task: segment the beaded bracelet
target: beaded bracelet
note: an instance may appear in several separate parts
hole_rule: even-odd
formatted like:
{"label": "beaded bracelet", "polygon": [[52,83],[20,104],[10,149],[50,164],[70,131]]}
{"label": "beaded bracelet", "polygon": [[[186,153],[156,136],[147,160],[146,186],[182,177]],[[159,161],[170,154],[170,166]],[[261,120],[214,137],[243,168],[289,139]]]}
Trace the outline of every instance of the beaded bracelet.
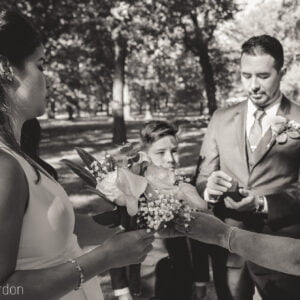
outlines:
{"label": "beaded bracelet", "polygon": [[69,259],[68,262],[70,262],[75,266],[79,273],[79,282],[77,286],[74,290],[77,290],[81,288],[83,283],[84,283],[85,278],[83,270],[76,260],[72,259]]}
{"label": "beaded bracelet", "polygon": [[235,229],[237,229],[237,227],[230,227],[228,236],[227,241],[227,247],[229,251],[229,252],[233,253],[233,251],[231,247],[231,242],[230,244],[231,240],[232,234]]}

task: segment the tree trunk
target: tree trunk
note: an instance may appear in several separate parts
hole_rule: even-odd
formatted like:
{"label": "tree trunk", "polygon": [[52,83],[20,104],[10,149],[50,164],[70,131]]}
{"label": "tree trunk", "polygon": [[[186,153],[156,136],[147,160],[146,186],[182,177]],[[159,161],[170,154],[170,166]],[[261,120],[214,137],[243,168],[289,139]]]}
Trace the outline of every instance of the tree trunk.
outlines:
{"label": "tree trunk", "polygon": [[106,104],[106,115],[109,117],[113,116],[112,115],[112,102],[107,101]]}
{"label": "tree trunk", "polygon": [[[203,40],[203,35],[199,26],[196,14],[191,14],[191,19],[194,25],[194,37],[188,36],[184,26],[185,34],[185,39],[184,37],[186,47],[191,50],[194,54],[199,57],[199,61],[201,66],[204,82],[205,89],[208,103],[209,114],[212,115],[217,108],[216,95],[216,89],[214,79],[214,73],[212,65],[210,61],[209,52],[208,46],[209,40]],[[213,34],[213,32],[210,33]]]}
{"label": "tree trunk", "polygon": [[160,110],[160,100],[158,99],[154,99],[153,106],[153,111],[155,112],[159,112]]}
{"label": "tree trunk", "polygon": [[112,105],[113,127],[113,143],[120,145],[127,141],[126,134],[126,128],[124,118],[123,104],[124,90],[124,74],[126,55],[126,41],[119,36],[114,41],[115,68],[114,76],[113,81],[113,98]]}
{"label": "tree trunk", "polygon": [[143,113],[143,103],[139,102],[138,104],[139,108],[139,115],[142,115]]}
{"label": "tree trunk", "polygon": [[214,74],[213,69],[211,64],[207,45],[205,45],[201,43],[201,47],[198,48],[198,51],[200,60],[200,64],[202,69],[205,88],[208,104],[209,114],[212,115],[217,108],[216,95],[216,90],[214,78]]}
{"label": "tree trunk", "polygon": [[296,23],[295,30],[295,39],[300,39],[300,21],[299,19]]}
{"label": "tree trunk", "polygon": [[132,119],[131,115],[130,102],[130,94],[128,85],[125,80],[124,88],[123,90],[124,94],[123,94],[124,112],[124,119],[126,120],[130,120]]}
{"label": "tree trunk", "polygon": [[50,102],[48,114],[48,118],[53,119],[55,119],[55,107],[56,103],[55,105],[55,100],[51,98],[49,104]]}
{"label": "tree trunk", "polygon": [[152,120],[153,118],[151,110],[151,106],[149,102],[147,100],[146,104],[146,108],[145,113],[144,120]]}
{"label": "tree trunk", "polygon": [[169,103],[169,99],[168,96],[166,96],[165,101],[165,108],[168,108]]}
{"label": "tree trunk", "polygon": [[199,107],[200,115],[203,115],[203,109],[204,111],[203,103],[201,100],[200,105],[200,109]]}

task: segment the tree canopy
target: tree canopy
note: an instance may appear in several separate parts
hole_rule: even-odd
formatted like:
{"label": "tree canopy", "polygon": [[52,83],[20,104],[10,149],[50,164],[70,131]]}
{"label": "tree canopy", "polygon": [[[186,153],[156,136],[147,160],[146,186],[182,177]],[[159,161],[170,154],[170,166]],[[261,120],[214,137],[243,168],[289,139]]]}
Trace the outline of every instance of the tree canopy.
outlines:
{"label": "tree canopy", "polygon": [[[125,121],[145,114],[149,116],[188,114],[189,112],[201,115],[205,112],[213,113],[217,106],[224,105],[227,98],[242,97],[242,92],[239,79],[239,57],[240,45],[251,36],[265,33],[276,36],[284,45],[286,56],[287,75],[283,85],[285,92],[295,100],[298,100],[299,62],[299,45],[297,41],[297,24],[299,25],[300,8],[296,0],[259,1],[233,0],[128,0],[124,1],[94,0],[35,0],[17,1],[1,0],[0,8],[17,8],[30,17],[43,34],[48,60],[47,74],[49,82],[48,100],[60,110],[70,106],[95,113],[100,112],[113,115],[116,125],[116,131],[121,131],[123,136],[116,139],[120,142],[126,140]],[[124,106],[130,109],[124,111]]]}

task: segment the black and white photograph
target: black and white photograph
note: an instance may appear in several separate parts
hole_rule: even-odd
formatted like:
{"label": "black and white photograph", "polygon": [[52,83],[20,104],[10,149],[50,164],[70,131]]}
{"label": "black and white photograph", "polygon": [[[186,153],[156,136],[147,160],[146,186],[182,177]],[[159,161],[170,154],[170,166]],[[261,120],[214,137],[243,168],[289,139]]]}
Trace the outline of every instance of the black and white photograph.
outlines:
{"label": "black and white photograph", "polygon": [[4,0],[0,0],[0,299],[49,300],[300,300],[300,0]]}

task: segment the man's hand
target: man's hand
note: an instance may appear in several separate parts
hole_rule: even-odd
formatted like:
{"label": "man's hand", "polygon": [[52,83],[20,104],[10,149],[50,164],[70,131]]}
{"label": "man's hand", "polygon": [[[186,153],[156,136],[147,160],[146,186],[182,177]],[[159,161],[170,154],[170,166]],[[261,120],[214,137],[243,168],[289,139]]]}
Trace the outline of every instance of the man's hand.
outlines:
{"label": "man's hand", "polygon": [[242,196],[244,196],[244,198],[239,202],[237,202],[233,200],[229,197],[226,197],[224,200],[225,206],[230,209],[233,209],[240,212],[249,212],[257,210],[257,209],[259,206],[259,200],[257,196],[252,195],[250,191],[244,189],[240,189],[239,191]]}
{"label": "man's hand", "polygon": [[219,170],[212,173],[208,178],[206,189],[206,191],[210,199],[214,199],[219,197],[223,195],[232,185],[232,178],[222,171]]}

